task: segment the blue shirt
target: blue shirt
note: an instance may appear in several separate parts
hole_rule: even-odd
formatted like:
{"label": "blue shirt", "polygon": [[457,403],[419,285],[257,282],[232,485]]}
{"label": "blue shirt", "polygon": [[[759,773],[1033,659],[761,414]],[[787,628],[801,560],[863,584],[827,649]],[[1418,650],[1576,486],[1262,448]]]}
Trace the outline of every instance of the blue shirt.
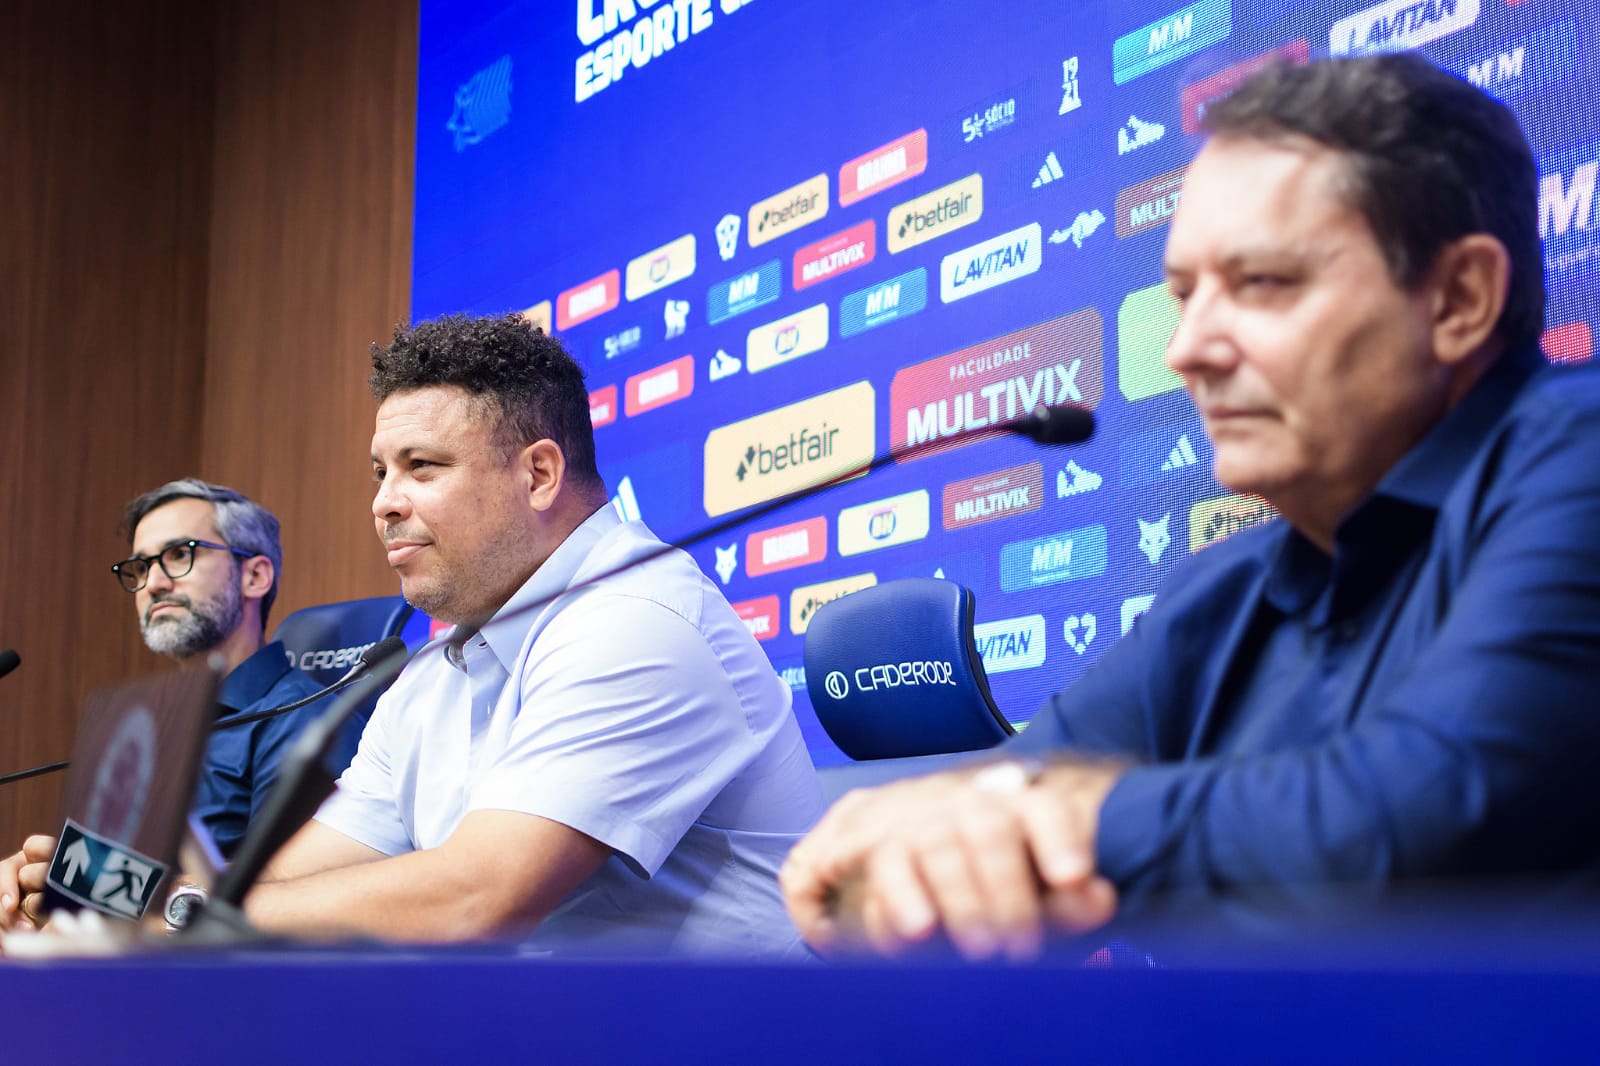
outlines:
{"label": "blue shirt", "polygon": [[528,950],[596,954],[799,955],[803,949],[783,907],[776,874],[788,850],[821,813],[821,789],[790,707],[790,694],[739,617],[688,556],[677,551],[639,563],[662,546],[640,523],[625,523],[606,505],[578,527],[480,631],[447,633],[420,652],[380,701],[336,793],[317,814],[318,820],[386,854],[438,847],[472,811],[494,809],[537,815],[576,829],[610,847],[614,854],[547,917],[525,942]]}
{"label": "blue shirt", "polygon": [[1069,746],[1139,759],[1110,792],[1101,813],[1096,844],[1099,867],[1119,888],[1125,914],[1197,897],[1212,900],[1238,891],[1290,907],[1316,899],[1316,886],[1342,882],[1371,890],[1401,879],[1547,873],[1595,866],[1600,848],[1600,373],[1549,369],[1533,350],[1507,354],[1339,526],[1331,558],[1280,520],[1205,549],[1172,574],[1151,611],[1079,683],[1051,700],[1013,748],[1037,752]]}
{"label": "blue shirt", "polygon": [[282,643],[269,643],[238,665],[223,679],[218,693],[219,717],[207,745],[193,808],[207,826],[222,854],[228,858],[241,839],[250,819],[259,810],[276,780],[279,761],[289,743],[324,707],[324,700],[293,712],[234,729],[223,728],[230,717],[284,705],[320,690],[312,678],[288,665]]}

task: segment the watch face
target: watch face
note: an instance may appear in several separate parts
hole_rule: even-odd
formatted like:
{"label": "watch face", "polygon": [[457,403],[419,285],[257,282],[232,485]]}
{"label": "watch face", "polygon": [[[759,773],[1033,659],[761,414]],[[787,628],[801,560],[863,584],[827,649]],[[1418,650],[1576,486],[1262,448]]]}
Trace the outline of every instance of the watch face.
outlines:
{"label": "watch face", "polygon": [[198,889],[191,888],[177,890],[167,901],[165,911],[165,919],[170,926],[180,929],[187,926],[198,903],[205,898],[204,893]]}

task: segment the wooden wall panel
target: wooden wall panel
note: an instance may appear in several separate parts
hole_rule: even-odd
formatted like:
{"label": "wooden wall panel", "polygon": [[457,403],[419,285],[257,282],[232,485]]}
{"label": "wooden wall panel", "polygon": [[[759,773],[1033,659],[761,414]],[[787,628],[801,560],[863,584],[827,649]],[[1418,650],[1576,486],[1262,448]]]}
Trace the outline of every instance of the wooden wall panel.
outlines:
{"label": "wooden wall panel", "polygon": [[[153,2],[105,6],[88,15],[80,5],[13,3],[0,7],[0,141],[7,149],[0,175],[0,316],[6,330],[0,361],[0,647],[16,647],[24,659],[19,671],[0,681],[0,772],[67,756],[86,692],[160,666],[138,638],[130,597],[116,586],[106,567],[127,553],[115,529],[122,505],[140,491],[191,468],[200,452],[209,181],[210,13],[204,5]],[[24,827],[53,826],[62,776],[0,787],[0,848],[13,848]]]}
{"label": "wooden wall panel", "polygon": [[203,436],[206,472],[259,498],[283,520],[286,576],[275,617],[306,604],[398,592],[372,529],[369,448],[374,407],[366,387],[370,343],[384,338],[409,309],[417,7],[381,0],[324,4],[281,2],[232,3],[220,12],[208,344]]}
{"label": "wooden wall panel", "polygon": [[[0,683],[0,772],[66,756],[86,692],[165,664],[142,648],[128,599],[105,569],[125,552],[115,528],[122,503],[140,491],[190,472],[233,485],[271,506],[284,520],[287,580],[275,617],[306,603],[394,591],[370,529],[366,452],[373,409],[364,387],[367,346],[408,310],[417,4],[370,0],[146,0],[136,5],[63,5],[32,1],[0,5],[0,139],[8,154],[0,180],[0,445],[0,648],[17,647],[24,665]],[[55,824],[60,776],[0,787],[0,850],[12,847],[24,831]]]}

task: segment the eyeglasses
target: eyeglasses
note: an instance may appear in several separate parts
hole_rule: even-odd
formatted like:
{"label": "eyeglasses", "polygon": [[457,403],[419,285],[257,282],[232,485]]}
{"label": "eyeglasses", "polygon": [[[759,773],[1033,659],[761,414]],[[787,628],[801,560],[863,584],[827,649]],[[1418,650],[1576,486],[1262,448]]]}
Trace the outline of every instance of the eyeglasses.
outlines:
{"label": "eyeglasses", "polygon": [[223,544],[193,539],[168,545],[161,552],[147,556],[133,556],[110,567],[126,591],[133,593],[146,586],[152,563],[157,563],[170,579],[176,580],[187,575],[193,568],[197,549],[204,548],[227,551],[242,558],[253,558],[255,554]]}

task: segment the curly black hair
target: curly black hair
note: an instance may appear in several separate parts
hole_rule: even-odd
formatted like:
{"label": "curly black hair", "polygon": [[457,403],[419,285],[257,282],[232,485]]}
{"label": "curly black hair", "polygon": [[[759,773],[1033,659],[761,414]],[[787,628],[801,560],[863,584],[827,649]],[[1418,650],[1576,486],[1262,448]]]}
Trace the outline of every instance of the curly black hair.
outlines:
{"label": "curly black hair", "polygon": [[380,404],[391,395],[438,385],[454,385],[486,403],[497,419],[494,431],[496,443],[509,454],[530,443],[543,439],[553,440],[563,452],[569,479],[600,486],[584,371],[559,342],[516,313],[495,317],[450,315],[412,325],[398,324],[388,347],[373,344],[370,386]]}

